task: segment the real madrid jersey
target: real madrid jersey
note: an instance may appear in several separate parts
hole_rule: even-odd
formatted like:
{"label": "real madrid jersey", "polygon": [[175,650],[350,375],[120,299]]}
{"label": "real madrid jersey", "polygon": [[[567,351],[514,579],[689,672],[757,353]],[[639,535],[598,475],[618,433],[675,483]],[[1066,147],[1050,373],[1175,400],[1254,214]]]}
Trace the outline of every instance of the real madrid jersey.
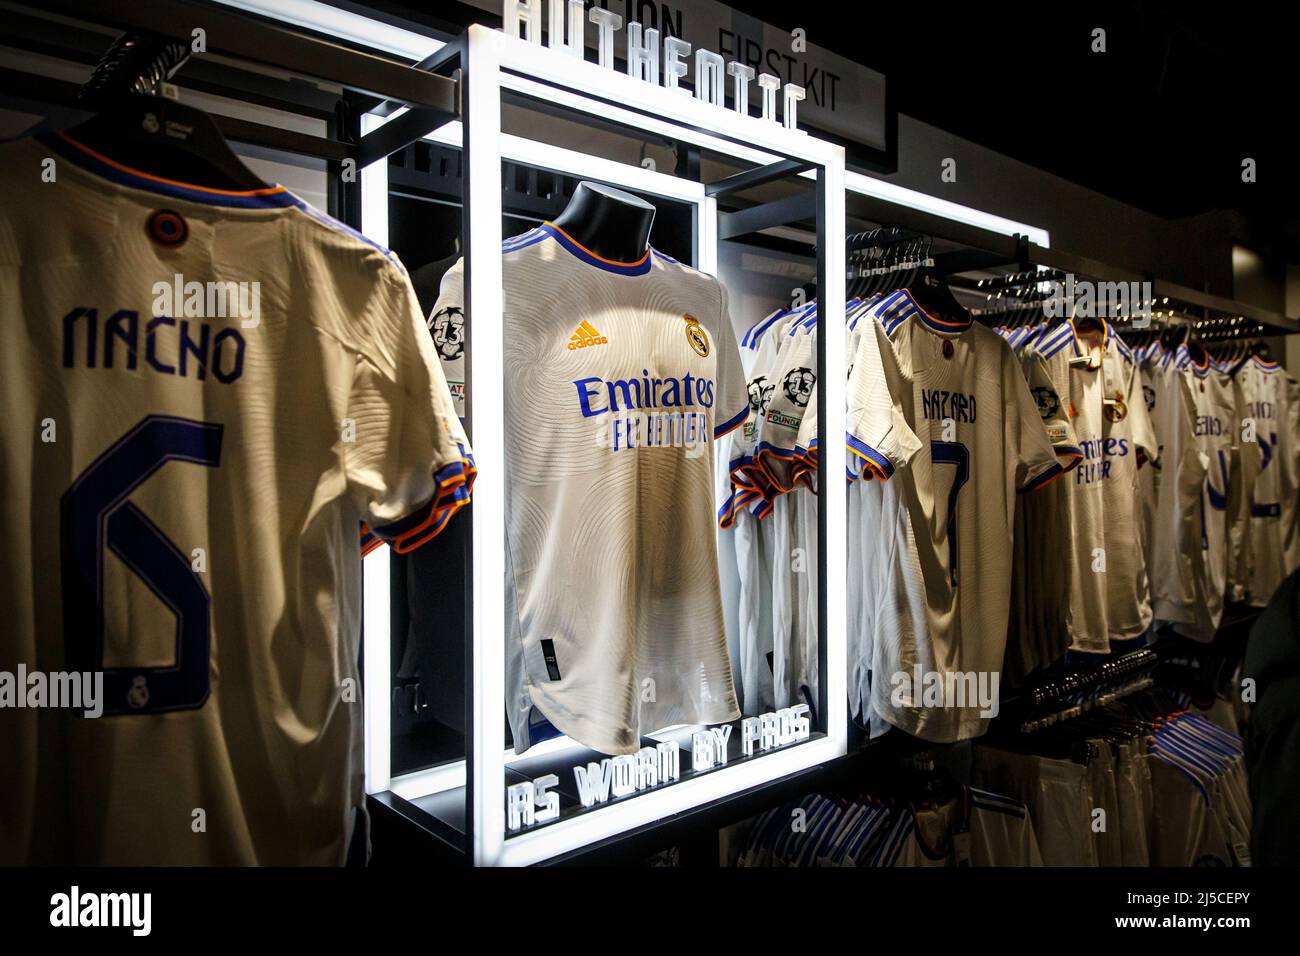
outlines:
{"label": "real madrid jersey", "polygon": [[1229,547],[1227,532],[1228,487],[1238,432],[1231,384],[1206,355],[1198,365],[1184,344],[1174,354],[1164,353],[1153,364],[1153,383],[1157,391],[1157,419],[1153,419],[1161,445],[1161,479],[1158,491],[1157,535],[1152,581],[1156,618],[1173,622],[1180,633],[1206,642],[1212,639],[1218,627],[1226,595]]}
{"label": "real madrid jersey", "polygon": [[1066,512],[1069,524],[1052,535],[1064,569],[1070,576],[1069,608],[1066,618],[1073,650],[1107,654],[1111,638],[1137,638],[1151,623],[1149,587],[1141,540],[1137,474],[1140,462],[1157,457],[1158,451],[1135,363],[1108,323],[1100,323],[1089,333],[1082,322],[1067,321],[1045,332],[1032,349],[1061,393],[1080,457],[1067,480]]}
{"label": "real madrid jersey", "polygon": [[[641,735],[671,724],[723,722],[739,716],[726,643],[717,564],[714,440],[743,424],[751,409],[724,288],[716,280],[649,249],[641,260],[628,264],[604,260],[549,223],[506,242],[504,247],[505,421],[507,467],[507,708],[517,751],[528,748],[534,707],[565,735],[606,754],[625,754],[640,748]],[[462,304],[463,270],[458,264],[446,275],[435,315]]]}
{"label": "real madrid jersey", "polygon": [[407,275],[395,257],[278,187],[234,193],[180,184],[128,168],[62,135],[0,147],[0,310],[7,334],[0,355],[0,526],[8,559],[0,579],[0,671],[102,674],[102,717],[66,710],[0,709],[0,863],[205,864],[341,864],[362,791],[359,647],[361,586],[359,534],[409,547],[434,535],[468,496],[470,457]]}
{"label": "real madrid jersey", "polygon": [[1250,604],[1264,606],[1285,576],[1292,570],[1287,563],[1287,532],[1297,492],[1296,439],[1292,426],[1290,378],[1276,363],[1252,355],[1235,374],[1241,385],[1244,403],[1242,427],[1246,442],[1254,441],[1260,452],[1260,467],[1253,486],[1250,505],[1249,536],[1251,571],[1248,588]]}
{"label": "real madrid jersey", "polygon": [[[993,712],[1008,625],[1013,514],[1016,493],[1037,489],[1063,473],[1053,444],[1018,364],[1008,345],[993,330],[967,322],[954,324],[929,315],[904,291],[885,298],[873,310],[891,346],[880,350],[893,398],[893,408],[874,407],[860,397],[871,384],[870,362],[863,362],[863,345],[874,339],[863,331],[849,384],[849,447],[882,482],[875,601],[877,606],[870,643],[871,705],[874,715],[910,734],[939,743],[979,736]],[[909,455],[887,452],[871,435],[896,436],[895,415],[911,436]],[[1068,428],[1059,437],[1068,442]]]}

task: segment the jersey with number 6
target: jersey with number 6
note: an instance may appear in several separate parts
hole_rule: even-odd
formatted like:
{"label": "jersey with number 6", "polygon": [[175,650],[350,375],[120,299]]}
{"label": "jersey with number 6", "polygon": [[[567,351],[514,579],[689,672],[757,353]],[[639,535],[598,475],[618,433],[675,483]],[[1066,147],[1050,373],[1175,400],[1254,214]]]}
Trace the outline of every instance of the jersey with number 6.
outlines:
{"label": "jersey with number 6", "polygon": [[[278,187],[235,193],[188,186],[134,171],[61,135],[0,147],[0,312],[6,331],[0,362],[0,521],[8,560],[0,577],[0,672],[95,673],[102,677],[101,717],[83,717],[83,709],[0,709],[0,864],[341,864],[362,795],[359,651],[361,583],[359,531],[407,546],[428,539],[466,499],[473,467],[414,293],[397,259]],[[41,179],[48,159],[57,179]]]}
{"label": "jersey with number 6", "polygon": [[[913,735],[936,742],[962,740],[982,733],[989,714],[990,676],[1001,672],[1008,623],[1013,515],[1016,492],[1040,488],[1063,471],[1018,362],[1008,346],[992,329],[970,323],[952,324],[927,315],[905,291],[885,298],[874,311],[893,347],[880,350],[894,394],[894,409],[873,408],[860,397],[871,385],[870,363],[862,361],[862,346],[873,338],[863,332],[849,385],[849,447],[889,481],[879,489],[882,525],[877,540],[874,633],[870,636],[871,706],[875,716]],[[909,460],[894,461],[871,443],[870,433],[890,433],[889,416],[899,414],[920,444]]]}

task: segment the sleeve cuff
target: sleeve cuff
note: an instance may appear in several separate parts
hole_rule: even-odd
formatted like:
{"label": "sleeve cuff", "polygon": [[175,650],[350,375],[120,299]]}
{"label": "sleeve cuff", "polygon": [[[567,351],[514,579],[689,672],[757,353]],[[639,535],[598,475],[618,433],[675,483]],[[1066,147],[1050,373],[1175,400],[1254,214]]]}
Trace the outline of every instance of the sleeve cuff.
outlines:
{"label": "sleeve cuff", "polygon": [[1028,481],[1017,490],[1021,493],[1029,493],[1045,486],[1066,472],[1059,463],[1054,461],[1046,468]]}
{"label": "sleeve cuff", "polygon": [[863,471],[869,471],[871,475],[887,481],[893,474],[896,468],[886,455],[859,439],[850,432],[846,432],[846,444],[848,449],[857,459]]}
{"label": "sleeve cuff", "polygon": [[363,525],[361,548],[363,557],[383,543],[389,543],[397,553],[409,553],[436,537],[447,525],[454,514],[470,503],[472,487],[476,474],[472,453],[462,445],[458,445],[460,458],[443,467],[434,476],[435,490],[428,502],[397,522],[373,528]]}
{"label": "sleeve cuff", "polygon": [[737,429],[746,419],[751,411],[747,404],[740,412],[721,424],[714,427],[714,438],[716,440]]}
{"label": "sleeve cuff", "polygon": [[1055,448],[1058,461],[1063,471],[1071,471],[1084,457],[1082,450],[1076,446],[1072,446],[1062,445]]}

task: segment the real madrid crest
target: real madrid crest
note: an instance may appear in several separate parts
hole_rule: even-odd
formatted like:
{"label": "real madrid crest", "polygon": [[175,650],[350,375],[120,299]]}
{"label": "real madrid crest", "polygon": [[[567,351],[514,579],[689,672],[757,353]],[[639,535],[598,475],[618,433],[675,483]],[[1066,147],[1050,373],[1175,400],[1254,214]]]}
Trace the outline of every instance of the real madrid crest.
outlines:
{"label": "real madrid crest", "polygon": [[709,340],[707,334],[700,324],[698,319],[687,312],[683,317],[686,324],[685,333],[688,342],[694,351],[702,357],[707,357],[710,350]]}
{"label": "real madrid crest", "polygon": [[1121,400],[1117,399],[1113,401],[1108,401],[1104,403],[1104,413],[1109,420],[1113,423],[1119,422],[1125,419],[1127,415],[1127,409],[1126,404]]}

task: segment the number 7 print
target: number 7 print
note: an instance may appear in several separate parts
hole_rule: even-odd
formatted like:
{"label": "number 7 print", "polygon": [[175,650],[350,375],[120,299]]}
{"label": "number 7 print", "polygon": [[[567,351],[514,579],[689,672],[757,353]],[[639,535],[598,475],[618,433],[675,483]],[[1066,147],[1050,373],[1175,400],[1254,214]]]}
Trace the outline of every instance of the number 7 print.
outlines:
{"label": "number 7 print", "polygon": [[969,450],[965,445],[955,442],[933,441],[932,446],[932,463],[937,464],[951,464],[955,466],[955,477],[948,496],[947,533],[951,584],[955,589],[958,584],[958,567],[957,504],[958,494],[969,478]]}

